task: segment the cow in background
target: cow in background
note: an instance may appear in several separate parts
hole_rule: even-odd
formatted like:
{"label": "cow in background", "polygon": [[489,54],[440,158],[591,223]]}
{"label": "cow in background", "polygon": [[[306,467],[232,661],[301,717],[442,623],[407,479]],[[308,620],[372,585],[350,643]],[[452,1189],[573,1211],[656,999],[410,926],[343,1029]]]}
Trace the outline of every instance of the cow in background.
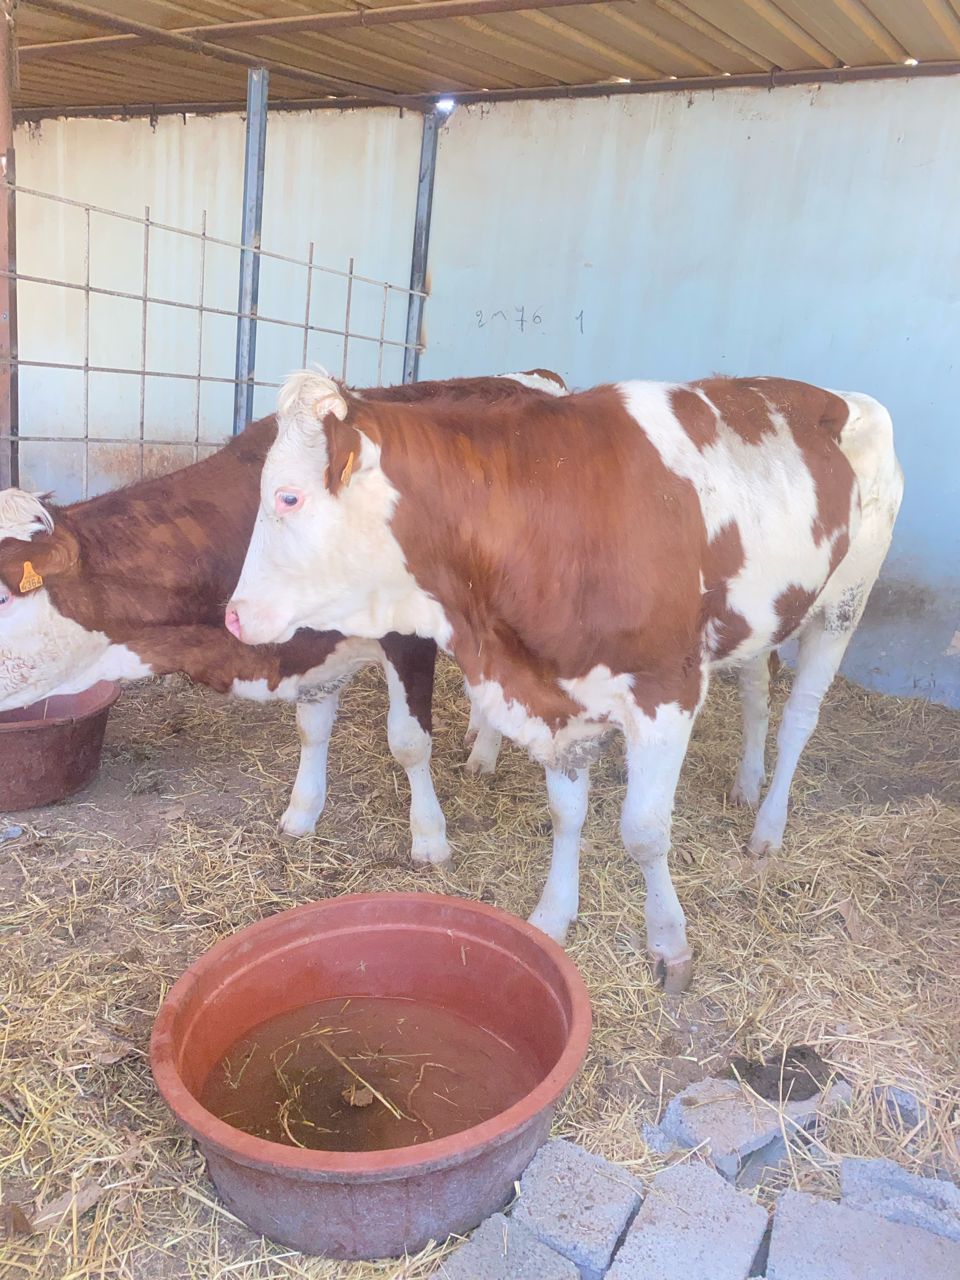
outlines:
{"label": "cow in background", "polygon": [[[444,819],[430,775],[432,696],[436,647],[431,639],[394,634],[367,639],[303,630],[282,645],[248,649],[222,628],[223,607],[237,580],[257,510],[260,472],[277,427],[273,416],[253,423],[214,455],[176,472],[62,508],[17,489],[0,492],[0,712],[50,696],[79,691],[102,679],[126,681],[179,671],[219,691],[257,700],[281,699],[296,702],[301,751],[298,773],[280,829],[291,837],[311,834],[325,803],[328,746],[342,688],[360,668],[374,661],[384,669],[389,694],[388,737],[391,753],[406,772],[411,790],[412,855],[415,861],[439,863],[449,858]],[[367,389],[356,394],[367,401],[425,402],[437,397],[463,399],[549,398],[567,390],[558,374],[539,369],[522,374]],[[495,759],[498,736],[474,714],[472,722],[478,735],[473,761]]]}
{"label": "cow in background", "polygon": [[768,713],[768,653],[793,636],[800,640],[797,669],[780,728],[776,769],[750,839],[754,853],[780,847],[793,774],[889,546],[903,490],[889,414],[876,400],[776,378],[712,378],[688,384],[626,382],[564,397],[483,405],[440,399],[421,405],[369,404],[318,373],[292,375],[279,395],[278,434],[264,465],[260,509],[226,626],[248,643],[284,640],[305,624],[376,636],[390,629],[433,638],[460,663],[474,703],[492,725],[525,747],[545,766],[554,833],[552,866],[532,922],[560,941],[577,914],[579,843],[588,797],[588,766],[613,727],[625,734],[628,781],[621,821],[622,839],[646,877],[647,942],[657,971],[670,991],[687,986],[693,960],[667,861],[675,790],[691,730],[716,667],[741,667],[748,730],[735,793],[750,804],[759,799]]}

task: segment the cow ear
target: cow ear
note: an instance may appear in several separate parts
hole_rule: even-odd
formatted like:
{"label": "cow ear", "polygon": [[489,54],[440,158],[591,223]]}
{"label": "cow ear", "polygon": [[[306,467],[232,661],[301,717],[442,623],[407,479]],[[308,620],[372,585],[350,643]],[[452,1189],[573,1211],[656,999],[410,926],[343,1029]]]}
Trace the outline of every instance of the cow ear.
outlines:
{"label": "cow ear", "polygon": [[50,533],[36,536],[28,542],[15,542],[3,555],[3,579],[22,594],[27,594],[42,587],[49,581],[67,573],[79,562],[80,548],[76,538],[68,529],[58,526]]}
{"label": "cow ear", "polygon": [[326,438],[328,463],[324,475],[324,485],[329,492],[335,496],[350,483],[351,479],[361,468],[361,455],[362,437],[355,427],[340,420],[331,413],[324,422],[324,431]]}
{"label": "cow ear", "polygon": [[320,428],[330,414],[342,421],[348,414],[348,405],[340,384],[321,371],[305,370],[290,374],[279,391],[277,414],[280,431],[294,425],[308,435]]}

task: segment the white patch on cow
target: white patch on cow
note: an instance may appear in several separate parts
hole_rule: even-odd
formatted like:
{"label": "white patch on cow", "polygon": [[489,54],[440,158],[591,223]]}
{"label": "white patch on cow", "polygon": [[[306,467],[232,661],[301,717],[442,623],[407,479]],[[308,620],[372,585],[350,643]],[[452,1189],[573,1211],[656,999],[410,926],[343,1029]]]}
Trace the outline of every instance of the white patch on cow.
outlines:
{"label": "white patch on cow", "polygon": [[[54,606],[47,591],[42,588],[25,595],[14,597],[0,617],[0,711],[28,705],[44,697],[83,690],[104,676],[90,674],[109,646],[109,640],[103,633],[89,631],[60,613]],[[83,683],[77,683],[79,672],[84,674]]]}
{"label": "white patch on cow", "polygon": [[597,664],[584,676],[571,679],[559,679],[558,684],[594,718],[607,720],[627,731],[635,714],[635,704],[632,693],[635,681],[633,675],[628,673],[614,674],[606,664]]}
{"label": "white patch on cow", "polygon": [[700,450],[681,425],[670,403],[670,392],[680,384],[629,381],[618,386],[627,408],[656,448],[668,469],[693,484],[699,499],[708,538],[713,539],[731,520],[737,524],[745,556],[744,568],[727,584],[727,605],[745,618],[753,634],[723,661],[730,666],[753,653],[769,648],[782,621],[773,606],[780,592],[793,584],[810,591],[817,590],[829,572],[832,544],[825,539],[818,548],[812,530],[818,507],[815,483],[801,451],[781,413],[771,411],[772,433],[751,444],[726,425],[716,408],[702,390],[696,392],[717,418],[717,438]]}
{"label": "white patch on cow", "polygon": [[547,768],[565,769],[569,767],[580,768],[579,757],[582,753],[585,762],[596,756],[597,741],[609,730],[607,725],[593,721],[588,714],[572,717],[556,734],[543,719],[534,715],[518,700],[507,697],[501,684],[493,680],[483,680],[468,686],[469,696],[491,728],[505,735],[528,751],[531,756]]}
{"label": "white patch on cow", "polygon": [[[440,604],[420,588],[410,571],[390,523],[399,495],[382,470],[379,447],[361,433],[361,451],[349,481],[334,497],[325,486],[324,476],[328,463],[326,438],[313,406],[331,404],[336,384],[311,372],[293,375],[281,390],[277,439],[266,457],[261,486],[261,504],[232,606],[240,617],[244,642],[255,644],[286,640],[302,625],[374,639],[392,631],[432,638],[445,647],[450,641],[451,627]],[[274,510],[274,493],[285,487],[295,487],[307,495],[302,508],[279,517]]]}
{"label": "white patch on cow", "polygon": [[568,389],[553,379],[536,374],[519,372],[519,373],[500,374],[495,376],[499,378],[509,380],[531,389],[539,390],[558,397],[568,395]]}
{"label": "white patch on cow", "polygon": [[0,492],[0,540],[12,538],[24,541],[31,540],[36,533],[51,533],[54,527],[54,517],[45,506],[39,496],[17,488],[10,488]]}

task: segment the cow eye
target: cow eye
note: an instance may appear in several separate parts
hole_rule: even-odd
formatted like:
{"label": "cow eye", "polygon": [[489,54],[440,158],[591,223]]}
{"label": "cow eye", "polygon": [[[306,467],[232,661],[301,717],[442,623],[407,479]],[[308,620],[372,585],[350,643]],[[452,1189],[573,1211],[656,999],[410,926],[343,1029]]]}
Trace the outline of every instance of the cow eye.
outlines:
{"label": "cow eye", "polygon": [[304,500],[304,495],[299,489],[291,488],[281,488],[276,491],[275,498],[275,508],[278,515],[285,515],[302,507]]}
{"label": "cow eye", "polygon": [[0,610],[6,607],[12,600],[12,596],[7,590],[0,590]]}

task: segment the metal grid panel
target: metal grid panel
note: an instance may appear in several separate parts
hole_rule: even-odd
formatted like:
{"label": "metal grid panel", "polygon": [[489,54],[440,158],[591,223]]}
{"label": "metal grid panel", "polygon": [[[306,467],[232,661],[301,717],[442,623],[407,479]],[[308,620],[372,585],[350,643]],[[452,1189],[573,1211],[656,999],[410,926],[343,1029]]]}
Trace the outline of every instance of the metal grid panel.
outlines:
{"label": "metal grid panel", "polygon": [[[17,448],[37,444],[77,446],[82,452],[81,491],[86,498],[91,488],[90,461],[92,447],[124,446],[126,456],[135,451],[136,467],[127,467],[121,478],[129,480],[184,464],[223,442],[203,433],[201,423],[201,391],[207,385],[237,387],[237,377],[207,371],[204,320],[219,317],[234,323],[243,314],[236,309],[214,305],[207,296],[209,251],[213,248],[239,253],[250,246],[207,234],[205,210],[196,230],[154,221],[148,207],[140,217],[19,185],[3,183],[17,201],[20,217],[27,216],[30,200],[73,211],[83,219],[82,262],[69,279],[67,271],[49,276],[27,271],[0,271],[19,285],[52,291],[51,307],[66,296],[79,299],[80,359],[63,359],[33,351],[13,350],[11,362],[18,372],[49,369],[81,375],[80,431],[76,434],[37,432],[12,424],[9,432],[0,432],[0,445]],[[425,298],[426,292],[363,275],[351,257],[343,270],[317,262],[314,242],[308,243],[303,258],[254,247],[261,264],[276,263],[301,281],[287,315],[255,313],[257,327],[287,335],[284,350],[288,368],[307,365],[311,340],[319,336],[339,341],[339,360],[331,372],[347,381],[359,348],[376,350],[376,382],[383,381],[385,352],[404,358],[421,348],[403,332],[410,297]],[[94,225],[99,221],[140,230],[143,264],[139,290],[111,287],[97,277],[92,250]],[[137,309],[137,361],[122,363],[99,362],[93,354],[91,312],[98,299]],[[129,379],[136,385],[139,410],[136,435],[99,434],[91,409],[91,377],[98,375]],[[147,432],[147,385],[158,378],[193,387],[193,434],[166,435]],[[198,264],[194,298],[175,297],[152,284],[151,254],[161,233],[193,246]],[[190,325],[195,333],[195,361],[190,368],[173,368],[150,360],[150,338],[159,312],[180,317],[181,337]],[[346,302],[339,314],[318,314],[318,281],[339,281]],[[280,382],[255,375],[249,381],[255,388],[277,388]],[[357,322],[358,299],[362,299],[367,323]],[[222,423],[222,440],[229,436],[229,418]]]}
{"label": "metal grid panel", "polygon": [[[237,8],[219,0],[97,0],[86,7],[116,20],[145,24],[167,35],[179,32],[183,45],[168,48],[145,34],[118,33],[87,17],[50,11],[60,0],[21,0],[18,16],[21,81],[14,106],[36,114],[176,104],[242,109],[245,79],[244,59],[260,59],[270,68],[272,105],[380,102],[413,105],[430,96],[607,84],[664,82],[771,72],[832,71],[846,67],[903,67],[910,60],[948,64],[960,57],[960,17],[955,0],[461,0],[450,17],[441,11],[442,0],[371,0],[362,11],[328,0],[310,8],[263,0]],[[235,24],[259,19],[294,18],[299,22],[323,18],[327,27],[246,32]],[[205,40],[205,53],[190,48],[190,41]],[[219,60],[215,48],[240,63]]]}

